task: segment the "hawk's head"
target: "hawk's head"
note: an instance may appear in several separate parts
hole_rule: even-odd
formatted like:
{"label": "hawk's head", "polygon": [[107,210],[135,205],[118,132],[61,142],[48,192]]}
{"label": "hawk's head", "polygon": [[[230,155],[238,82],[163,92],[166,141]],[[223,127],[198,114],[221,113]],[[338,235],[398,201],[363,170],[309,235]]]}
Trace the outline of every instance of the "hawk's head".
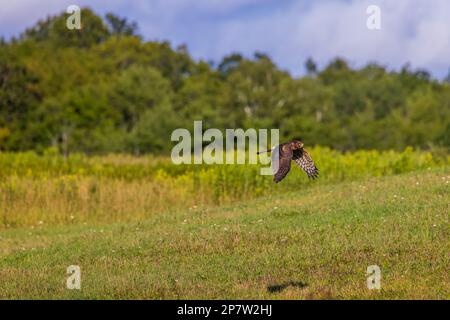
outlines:
{"label": "hawk's head", "polygon": [[304,143],[298,140],[295,140],[291,142],[291,146],[292,150],[297,150],[303,148],[304,144]]}

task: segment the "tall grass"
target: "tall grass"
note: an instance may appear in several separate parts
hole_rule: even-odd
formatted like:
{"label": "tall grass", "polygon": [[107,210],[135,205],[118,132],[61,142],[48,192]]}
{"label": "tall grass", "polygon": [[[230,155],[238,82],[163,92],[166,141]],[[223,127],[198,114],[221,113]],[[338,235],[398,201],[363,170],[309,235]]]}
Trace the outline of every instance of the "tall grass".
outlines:
{"label": "tall grass", "polygon": [[361,179],[372,176],[381,176],[448,166],[450,162],[449,155],[437,156],[429,152],[415,151],[409,147],[404,152],[384,151],[359,151],[351,153],[341,153],[327,148],[317,147],[309,150],[321,172],[317,181],[309,181],[304,173],[294,166],[287,178],[279,184],[273,184],[271,176],[260,175],[261,165],[174,165],[169,158],[148,156],[136,157],[125,155],[113,155],[98,157],[90,157],[78,154],[65,158],[51,151],[43,155],[38,155],[32,152],[22,153],[0,153],[0,228],[9,228],[23,226],[39,227],[43,225],[91,222],[106,222],[127,221],[144,219],[156,213],[187,209],[197,206],[210,206],[248,199],[271,193],[283,192],[307,187],[313,184],[332,183],[347,180]]}

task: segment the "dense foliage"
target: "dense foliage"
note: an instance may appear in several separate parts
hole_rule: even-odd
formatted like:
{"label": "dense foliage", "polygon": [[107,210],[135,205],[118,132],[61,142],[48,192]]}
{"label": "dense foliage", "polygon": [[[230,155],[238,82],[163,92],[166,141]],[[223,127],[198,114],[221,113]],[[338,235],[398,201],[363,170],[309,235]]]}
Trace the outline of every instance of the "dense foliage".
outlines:
{"label": "dense foliage", "polygon": [[280,128],[283,140],[301,136],[308,145],[317,144],[341,150],[372,149],[403,149],[408,146],[423,148],[450,146],[450,84],[433,80],[426,71],[410,69],[407,65],[399,72],[393,72],[378,64],[371,64],[359,69],[351,68],[345,60],[337,58],[322,70],[318,70],[312,58],[306,62],[307,75],[296,79],[280,69],[264,54],[256,53],[253,58],[246,58],[238,54],[231,54],[216,64],[192,60],[185,46],[173,49],[168,42],[146,42],[136,34],[137,25],[108,13],[104,20],[88,9],[82,9],[82,30],[68,30],[65,26],[65,14],[43,20],[24,32],[19,38],[0,42],[0,150],[11,151],[35,150],[41,152],[52,146],[65,154],[72,152],[100,153],[119,152],[144,153],[166,153],[171,149],[170,134],[174,128],[183,127],[192,130],[194,120],[203,120],[204,128]]}

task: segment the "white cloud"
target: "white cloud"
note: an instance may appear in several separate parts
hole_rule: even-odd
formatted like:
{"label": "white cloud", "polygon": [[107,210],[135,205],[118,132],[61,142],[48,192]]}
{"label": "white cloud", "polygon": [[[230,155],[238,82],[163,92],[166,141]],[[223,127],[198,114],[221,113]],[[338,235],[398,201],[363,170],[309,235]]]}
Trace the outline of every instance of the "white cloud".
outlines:
{"label": "white cloud", "polygon": [[[168,39],[176,44],[187,43],[195,57],[218,60],[227,53],[239,51],[249,54],[255,51],[263,51],[269,53],[278,65],[299,75],[306,57],[311,56],[323,65],[336,56],[347,58],[355,66],[360,66],[372,60],[397,69],[409,61],[413,67],[426,68],[439,78],[446,75],[450,66],[450,0],[420,0],[398,1],[388,0],[330,1],[220,0],[114,0],[110,1],[88,0],[29,0],[1,1],[0,7],[0,29],[7,35],[16,34],[48,14],[54,14],[65,10],[68,5],[75,3],[81,6],[87,5],[101,13],[111,11],[137,21],[145,39]],[[366,9],[371,3],[381,7],[381,30],[367,30],[366,25]]]}
{"label": "white cloud", "polygon": [[[418,0],[402,1],[381,0],[381,1],[333,1],[316,2],[306,9],[301,3],[297,3],[284,12],[274,12],[268,15],[246,20],[230,20],[220,25],[217,37],[221,40],[212,47],[208,45],[203,46],[204,54],[221,55],[229,48],[236,48],[248,53],[258,49],[272,54],[278,64],[298,74],[305,59],[310,55],[323,65],[334,57],[339,56],[346,58],[357,67],[372,60],[397,69],[409,61],[413,67],[427,68],[439,77],[446,75],[450,64],[450,1],[436,0],[426,2]],[[366,26],[367,15],[366,8],[371,4],[377,4],[381,9],[381,30],[369,30]]]}

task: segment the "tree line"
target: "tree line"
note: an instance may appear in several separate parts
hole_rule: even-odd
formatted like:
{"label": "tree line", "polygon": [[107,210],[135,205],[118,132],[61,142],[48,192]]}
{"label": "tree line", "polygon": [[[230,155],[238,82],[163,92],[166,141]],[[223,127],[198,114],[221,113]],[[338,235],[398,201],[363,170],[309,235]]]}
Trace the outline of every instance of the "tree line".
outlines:
{"label": "tree line", "polygon": [[82,30],[67,30],[65,23],[67,14],[48,17],[22,33],[19,37],[0,41],[0,151],[36,150],[40,152],[54,146],[62,153],[78,152],[93,153],[126,152],[138,154],[147,153],[168,153],[173,145],[170,141],[171,131],[181,127],[193,130],[193,120],[203,120],[203,128],[279,128],[282,140],[301,138],[309,145],[321,145],[340,150],[371,149],[403,149],[408,146],[419,148],[450,147],[450,84],[446,81],[434,80],[426,70],[412,70],[407,64],[397,73],[373,62],[361,68],[352,68],[343,58],[336,58],[320,71],[312,58],[305,61],[306,75],[297,79],[277,67],[267,54],[257,52],[250,58],[234,52],[217,63],[193,60],[185,46],[173,47],[167,42],[145,41],[138,35],[136,24],[111,13],[102,18],[86,7],[81,13]]}

